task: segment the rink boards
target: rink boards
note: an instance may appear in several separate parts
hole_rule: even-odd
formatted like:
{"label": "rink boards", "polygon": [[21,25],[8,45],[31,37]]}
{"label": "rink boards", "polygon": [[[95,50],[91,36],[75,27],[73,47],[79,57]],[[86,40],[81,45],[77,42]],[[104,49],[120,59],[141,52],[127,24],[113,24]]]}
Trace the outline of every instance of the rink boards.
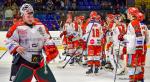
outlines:
{"label": "rink boards", "polygon": [[[59,49],[63,49],[63,46],[61,45],[62,41],[60,37],[59,36],[61,32],[62,31],[49,31],[54,41],[58,48]],[[4,40],[5,42],[6,31],[0,31],[0,50],[6,50],[5,44]],[[149,43],[148,48],[150,48],[150,44]],[[149,32],[150,34],[150,31]]]}
{"label": "rink boards", "polygon": [[[59,36],[61,32],[59,31],[50,31],[50,33],[53,39],[59,50],[63,50],[63,46],[61,45],[62,41],[60,37]],[[4,42],[6,38],[5,35],[6,37],[6,31],[0,31],[0,57],[2,54],[3,53],[6,51],[5,42]],[[146,61],[147,61],[146,64],[148,66],[150,66],[150,43],[148,46],[149,49],[148,50]],[[149,32],[150,34],[150,31]]]}

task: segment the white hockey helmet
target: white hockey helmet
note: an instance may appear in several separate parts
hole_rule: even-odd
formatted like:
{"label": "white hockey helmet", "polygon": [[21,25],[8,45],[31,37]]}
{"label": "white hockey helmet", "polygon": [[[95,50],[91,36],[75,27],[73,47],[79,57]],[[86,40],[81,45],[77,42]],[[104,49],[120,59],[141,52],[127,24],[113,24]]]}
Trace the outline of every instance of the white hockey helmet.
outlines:
{"label": "white hockey helmet", "polygon": [[20,9],[21,16],[23,16],[25,12],[34,13],[34,12],[33,8],[31,4],[26,3],[22,5]]}

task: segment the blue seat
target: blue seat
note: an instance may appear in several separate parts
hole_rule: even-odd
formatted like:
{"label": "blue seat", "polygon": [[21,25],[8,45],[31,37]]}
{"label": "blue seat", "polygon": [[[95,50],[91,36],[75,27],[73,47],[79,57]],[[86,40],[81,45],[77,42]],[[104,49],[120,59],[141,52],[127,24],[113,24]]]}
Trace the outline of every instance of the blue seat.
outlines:
{"label": "blue seat", "polygon": [[5,21],[5,27],[9,28],[9,27],[13,25],[13,21],[11,20],[7,20],[9,21]]}
{"label": "blue seat", "polygon": [[2,24],[2,20],[0,20],[0,27],[4,26]]}

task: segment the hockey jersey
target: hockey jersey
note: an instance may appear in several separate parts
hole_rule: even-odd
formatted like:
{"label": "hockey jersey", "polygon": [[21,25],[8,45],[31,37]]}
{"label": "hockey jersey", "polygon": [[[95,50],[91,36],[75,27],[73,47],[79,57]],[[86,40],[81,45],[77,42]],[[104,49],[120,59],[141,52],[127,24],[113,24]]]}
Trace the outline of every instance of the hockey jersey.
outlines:
{"label": "hockey jersey", "polygon": [[[17,53],[16,50],[19,46],[21,46],[25,48],[25,51],[23,55],[21,55],[22,57],[23,58],[28,61],[31,62],[33,61],[32,58],[37,55],[42,56],[42,53],[41,53],[44,46],[47,45],[55,46],[53,40],[52,41],[49,33],[48,30],[42,23],[35,21],[32,26],[30,26],[26,24],[22,21],[19,21],[21,22],[18,22],[11,27],[8,32],[6,36],[7,37],[6,41],[6,45],[11,54],[15,54]],[[58,52],[57,50],[57,53],[54,55],[56,56]],[[50,55],[49,53],[48,55]]]}
{"label": "hockey jersey", "polygon": [[101,40],[103,36],[102,32],[102,28],[99,22],[92,20],[91,20],[87,26],[86,29],[86,33],[83,37],[84,40],[88,42],[88,45],[100,45],[101,44]]}

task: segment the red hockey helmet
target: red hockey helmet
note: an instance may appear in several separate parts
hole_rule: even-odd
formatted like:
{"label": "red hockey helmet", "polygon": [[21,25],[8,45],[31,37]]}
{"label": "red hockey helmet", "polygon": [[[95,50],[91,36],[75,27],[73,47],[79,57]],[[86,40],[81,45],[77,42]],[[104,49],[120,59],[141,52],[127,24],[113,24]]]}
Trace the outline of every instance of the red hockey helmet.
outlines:
{"label": "red hockey helmet", "polygon": [[84,20],[85,18],[85,16],[79,16],[80,21],[81,20]]}
{"label": "red hockey helmet", "polygon": [[131,13],[130,14],[135,16],[135,14],[139,12],[138,8],[134,7],[129,7],[127,11],[127,13]]}
{"label": "red hockey helmet", "polygon": [[92,11],[90,14],[91,19],[92,18],[96,18],[97,14],[97,12],[96,11]]}
{"label": "red hockey helmet", "polygon": [[139,21],[143,21],[145,17],[144,18],[144,14],[140,12],[139,12],[137,13],[136,13],[135,17],[136,15],[136,17]]}
{"label": "red hockey helmet", "polygon": [[107,14],[107,18],[106,16],[107,20],[113,21],[115,16],[112,14]]}

